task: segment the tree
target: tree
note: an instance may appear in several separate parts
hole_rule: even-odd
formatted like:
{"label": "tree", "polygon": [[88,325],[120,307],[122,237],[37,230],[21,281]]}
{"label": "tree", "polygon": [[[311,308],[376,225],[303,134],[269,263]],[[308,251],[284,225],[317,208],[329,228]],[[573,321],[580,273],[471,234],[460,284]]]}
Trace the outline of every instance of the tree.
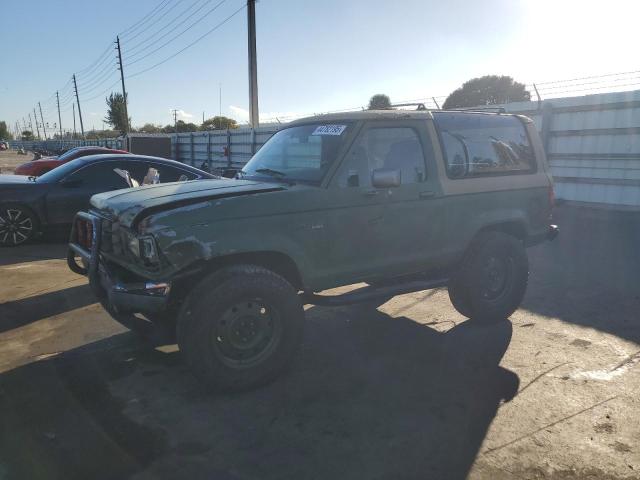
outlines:
{"label": "tree", "polygon": [[24,141],[31,141],[35,139],[35,138],[32,131],[26,130],[25,130],[21,132],[21,139]]}
{"label": "tree", "polygon": [[147,123],[138,129],[138,132],[143,133],[150,133],[148,134],[161,133],[162,131],[162,127],[149,123]]}
{"label": "tree", "polygon": [[127,128],[127,125],[125,113],[125,101],[123,95],[119,93],[111,93],[109,97],[106,98],[107,108],[107,114],[104,121],[122,133],[126,132]]}
{"label": "tree", "polygon": [[9,132],[5,121],[0,121],[0,139],[7,140],[11,140],[14,138],[13,137],[10,132]]}
{"label": "tree", "polygon": [[204,131],[209,130],[232,129],[238,128],[236,120],[223,116],[215,116],[212,118],[210,118],[204,121],[201,126],[200,129]]}
{"label": "tree", "polygon": [[162,128],[162,133],[176,133],[176,125],[178,133],[187,132],[193,132],[198,131],[198,126],[193,123],[186,123],[182,120],[178,120],[175,125],[167,125]]}
{"label": "tree", "polygon": [[530,92],[527,91],[524,84],[514,81],[512,77],[506,76],[490,75],[472,79],[464,83],[461,88],[457,89],[448,96],[443,105],[444,109],[471,107],[486,105],[493,105],[519,101],[530,101]]}
{"label": "tree", "polygon": [[369,102],[368,109],[371,110],[378,110],[391,109],[392,107],[390,99],[387,95],[383,94],[376,94],[371,97]]}

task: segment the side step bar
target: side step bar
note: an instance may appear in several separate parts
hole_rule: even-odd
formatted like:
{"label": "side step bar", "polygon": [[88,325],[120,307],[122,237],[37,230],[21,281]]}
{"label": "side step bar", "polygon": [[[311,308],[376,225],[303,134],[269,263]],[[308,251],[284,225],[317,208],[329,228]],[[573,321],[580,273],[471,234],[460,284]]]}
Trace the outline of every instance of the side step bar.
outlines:
{"label": "side step bar", "polygon": [[378,287],[368,286],[340,295],[328,296],[305,292],[301,294],[301,299],[304,304],[311,304],[321,306],[340,306],[388,298],[398,295],[447,286],[449,278],[441,278],[432,280],[420,280]]}

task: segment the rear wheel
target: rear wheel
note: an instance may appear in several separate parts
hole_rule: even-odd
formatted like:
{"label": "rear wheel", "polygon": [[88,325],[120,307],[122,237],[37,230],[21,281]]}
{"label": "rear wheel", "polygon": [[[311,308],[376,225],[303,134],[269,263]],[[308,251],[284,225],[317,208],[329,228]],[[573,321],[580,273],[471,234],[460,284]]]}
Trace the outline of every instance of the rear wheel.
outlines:
{"label": "rear wheel", "polygon": [[242,265],[224,269],[205,278],[190,294],[185,300],[178,319],[178,343],[187,363],[196,376],[207,386],[221,390],[241,390],[264,384],[275,378],[285,367],[301,341],[304,312],[296,291],[284,278],[264,268],[250,265]]}
{"label": "rear wheel", "polygon": [[459,271],[449,286],[449,295],[453,305],[460,313],[474,320],[486,323],[497,321],[507,318],[518,308],[525,294],[528,281],[528,260],[523,243],[513,236],[500,232],[487,232],[479,235],[474,242]]}
{"label": "rear wheel", "polygon": [[38,223],[36,215],[27,207],[17,204],[4,204],[0,206],[0,246],[17,246],[25,243],[32,239],[38,231]]}

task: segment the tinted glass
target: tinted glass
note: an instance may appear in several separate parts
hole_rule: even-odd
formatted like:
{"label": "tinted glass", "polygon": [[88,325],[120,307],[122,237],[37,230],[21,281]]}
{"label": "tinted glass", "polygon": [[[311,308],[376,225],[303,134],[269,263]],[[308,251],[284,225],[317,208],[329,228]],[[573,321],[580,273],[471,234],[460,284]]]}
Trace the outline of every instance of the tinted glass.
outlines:
{"label": "tinted glass", "polygon": [[534,154],[524,126],[520,120],[513,116],[443,112],[434,114],[434,119],[439,130],[444,150],[448,177],[455,178],[475,177],[486,175],[499,175],[529,172],[535,170]]}
{"label": "tinted glass", "polygon": [[68,160],[73,159],[78,157],[78,153],[83,149],[76,148],[72,148],[58,157],[61,160]]}
{"label": "tinted glass", "polygon": [[157,169],[159,174],[160,179],[160,183],[164,183],[173,182],[179,181],[181,176],[186,176],[188,180],[192,180],[198,177],[194,173],[181,169],[163,164],[155,163],[149,163],[148,166]]}
{"label": "tinted glass", "polygon": [[316,183],[320,181],[334,160],[351,127],[342,121],[329,124],[314,124],[287,128],[276,133],[253,157],[243,169],[246,176],[263,176],[312,182]]}
{"label": "tinted glass", "polygon": [[402,184],[418,183],[424,181],[426,177],[424,153],[417,133],[414,129],[407,127],[394,127],[390,128],[370,128],[364,131],[355,143],[347,158],[339,170],[337,177],[339,186],[371,186],[371,173],[377,169],[383,169],[400,170]]}
{"label": "tinted glass", "polygon": [[[124,178],[123,178],[114,171],[115,168],[126,169],[131,166],[124,163],[126,162],[99,162],[91,164],[73,173],[64,179],[73,181],[80,180],[83,187],[106,187],[115,189],[122,188],[128,188],[129,186]],[[135,177],[134,172],[129,172]]]}

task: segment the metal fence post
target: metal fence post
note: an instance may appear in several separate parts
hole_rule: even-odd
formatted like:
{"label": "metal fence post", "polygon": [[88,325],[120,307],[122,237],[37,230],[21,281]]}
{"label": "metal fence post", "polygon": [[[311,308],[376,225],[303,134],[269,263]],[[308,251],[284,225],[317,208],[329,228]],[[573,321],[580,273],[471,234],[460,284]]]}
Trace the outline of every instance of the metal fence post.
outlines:
{"label": "metal fence post", "polygon": [[195,164],[194,142],[194,134],[192,133],[190,133],[190,161],[192,166],[196,165]]}
{"label": "metal fence post", "polygon": [[207,130],[207,159],[208,169],[210,172],[212,167],[211,148],[211,132]]}
{"label": "metal fence post", "polygon": [[553,117],[553,106],[551,102],[547,101],[543,103],[542,113],[541,137],[545,154],[549,155],[549,140],[551,128]]}
{"label": "metal fence post", "polygon": [[251,155],[253,156],[255,153],[256,152],[255,147],[256,136],[256,132],[255,128],[252,128],[251,131]]}
{"label": "metal fence post", "polygon": [[175,138],[175,144],[174,142],[175,148],[174,156],[176,161],[182,161],[180,160],[179,143],[179,135],[178,133],[174,133],[176,134],[172,137]]}
{"label": "metal fence post", "polygon": [[226,146],[227,158],[227,165],[230,169],[232,165],[231,140],[231,133],[229,129],[227,127],[227,142]]}

